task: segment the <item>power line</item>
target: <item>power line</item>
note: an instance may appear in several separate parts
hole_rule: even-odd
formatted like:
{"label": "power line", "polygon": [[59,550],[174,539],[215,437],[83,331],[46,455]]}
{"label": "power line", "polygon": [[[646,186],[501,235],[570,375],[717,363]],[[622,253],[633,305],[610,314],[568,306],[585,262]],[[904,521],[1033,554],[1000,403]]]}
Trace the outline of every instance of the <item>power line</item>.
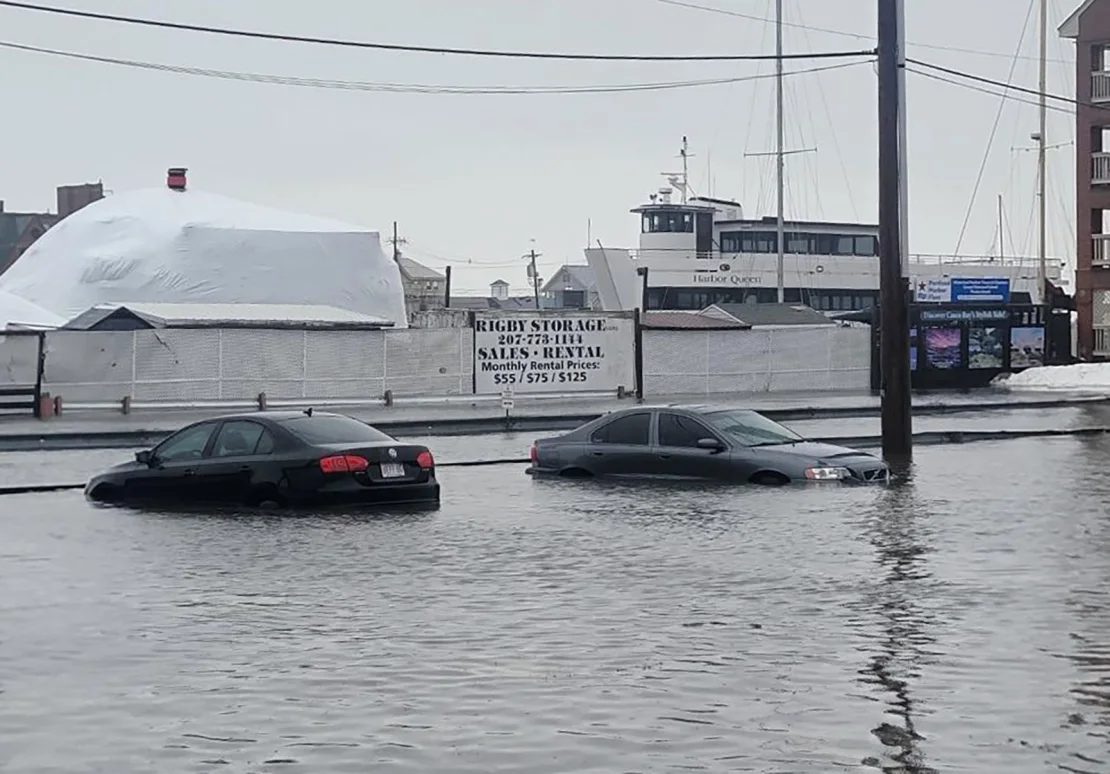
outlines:
{"label": "power line", "polygon": [[[76,10],[9,0],[0,0],[0,6],[78,18],[113,22],[131,25],[253,39],[401,52],[503,58],[592,61],[651,61],[664,62],[687,61],[757,61],[778,59],[774,54],[724,55],[631,55],[491,50],[396,44],[303,36],[188,24],[136,17]],[[855,57],[875,54],[873,50],[859,51],[812,52],[784,55],[783,59],[822,59]]]}
{"label": "power line", "polygon": [[[1039,106],[1039,103],[1030,99],[1024,99],[1011,95],[942,76],[910,67],[906,67],[906,71],[915,75],[968,90],[995,97],[1000,97],[1012,102],[1034,106]],[[1074,115],[1074,111],[1066,108],[1050,105],[1046,108],[1051,111]],[[1009,88],[1012,92],[1014,87]]]}
{"label": "power line", "polygon": [[[771,23],[768,19],[755,15],[682,0],[655,0],[660,3],[673,6],[761,22],[765,24]],[[920,48],[1000,58],[1010,59],[1014,56],[1006,53],[908,41],[908,45]],[[874,36],[833,29],[783,21],[783,26],[818,32],[871,42],[875,40]],[[1070,64],[1072,60],[1062,59],[1055,59],[1050,61]],[[1037,60],[1040,57],[1026,56],[1019,56],[1018,59]]]}
{"label": "power line", "polygon": [[1049,92],[1043,92],[1037,89],[1026,88],[1017,86],[963,71],[938,65],[907,57],[906,62],[930,69],[976,82],[998,87],[1002,87],[1009,90],[1038,97],[1043,97],[1076,106],[1090,107],[1103,110],[1110,109],[1110,105],[1097,103],[1083,102],[1072,97],[1067,97]]}
{"label": "power line", "polygon": [[[0,48],[36,53],[78,60],[147,70],[246,82],[340,90],[397,93],[490,95],[555,94],[591,94],[659,91],[719,85],[769,78],[770,74],[701,80],[601,85],[571,86],[466,86],[408,83],[352,81],[285,76],[199,68],[100,56],[33,46],[0,40]],[[860,61],[788,71],[785,75],[798,75],[844,69],[867,63]]]}

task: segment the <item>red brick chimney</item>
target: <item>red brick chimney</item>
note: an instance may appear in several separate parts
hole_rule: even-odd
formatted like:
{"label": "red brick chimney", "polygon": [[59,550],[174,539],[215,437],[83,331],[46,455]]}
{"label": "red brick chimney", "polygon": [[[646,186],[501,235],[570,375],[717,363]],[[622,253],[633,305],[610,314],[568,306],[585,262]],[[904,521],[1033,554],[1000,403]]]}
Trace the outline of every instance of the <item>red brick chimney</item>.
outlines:
{"label": "red brick chimney", "polygon": [[187,184],[186,174],[188,168],[169,168],[167,175],[167,186],[172,190],[182,192],[186,190]]}

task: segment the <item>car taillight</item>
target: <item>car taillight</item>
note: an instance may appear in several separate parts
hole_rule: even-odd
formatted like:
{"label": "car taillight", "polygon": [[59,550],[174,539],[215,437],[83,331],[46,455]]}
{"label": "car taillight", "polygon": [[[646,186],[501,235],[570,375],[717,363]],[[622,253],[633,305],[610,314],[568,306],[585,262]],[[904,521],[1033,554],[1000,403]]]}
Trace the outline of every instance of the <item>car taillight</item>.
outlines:
{"label": "car taillight", "polygon": [[320,459],[319,466],[323,473],[327,474],[364,471],[368,469],[369,463],[365,458],[355,455],[334,455]]}
{"label": "car taillight", "polygon": [[536,444],[532,444],[530,451],[530,462],[535,465],[538,461],[538,452]]}
{"label": "car taillight", "polygon": [[419,453],[416,460],[418,466],[423,470],[431,470],[434,466],[434,458],[430,451],[425,450]]}

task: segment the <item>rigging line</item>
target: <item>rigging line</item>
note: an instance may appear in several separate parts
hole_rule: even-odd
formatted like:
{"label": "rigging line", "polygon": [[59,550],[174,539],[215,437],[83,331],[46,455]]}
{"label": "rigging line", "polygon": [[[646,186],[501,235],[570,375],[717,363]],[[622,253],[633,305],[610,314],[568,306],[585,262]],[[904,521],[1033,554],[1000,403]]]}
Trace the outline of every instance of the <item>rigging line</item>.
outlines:
{"label": "rigging line", "polygon": [[[1037,102],[977,86],[943,77],[935,74],[916,69],[912,67],[906,67],[906,71],[922,77],[941,82],[961,88],[996,97],[1003,97],[1008,101],[1027,105],[1038,106]],[[1070,109],[1051,105],[1046,107],[1050,111],[1073,115],[1075,111]]]}
{"label": "rigging line", "polygon": [[[130,25],[195,32],[231,37],[399,52],[502,58],[592,61],[654,61],[663,62],[686,61],[742,61],[775,60],[776,55],[631,55],[493,50],[397,44],[284,34],[172,22],[146,18],[86,11],[11,0],[0,0],[0,7],[40,12],[77,18],[106,21]],[[833,58],[875,53],[871,50],[862,52],[849,52],[837,51],[794,54],[783,56],[790,59]]]}
{"label": "rigging line", "polygon": [[[958,253],[966,233],[986,168],[989,162],[991,152],[999,124],[1007,102],[1003,97],[1000,101],[988,139],[986,147],[959,235],[954,253]],[[1011,63],[1008,77],[1007,89],[1008,89],[1018,62],[1017,56],[1020,52],[1028,29],[1030,19],[1037,0],[1030,0],[1026,16],[1015,52],[1015,56]]]}
{"label": "rigging line", "polygon": [[[395,93],[486,95],[563,94],[595,94],[658,91],[719,85],[771,77],[767,75],[745,76],[694,81],[655,82],[588,86],[465,86],[405,83],[349,81],[260,74],[171,65],[87,54],[0,41],[0,47],[79,60],[146,70],[246,82],[338,90]],[[788,71],[784,75],[797,75],[823,71],[826,67],[837,69],[866,63],[853,62]]]}
{"label": "rigging line", "polygon": [[[751,138],[755,117],[758,111],[756,109],[759,92],[759,86],[757,83],[752,90],[751,101],[748,113],[748,122],[745,134],[744,152],[745,154],[750,150]],[[768,30],[768,26],[763,25],[760,40],[760,48],[765,43]],[[772,13],[772,0],[766,0],[765,11],[765,16],[769,17]],[[747,193],[747,175],[745,174],[741,191],[744,197]],[[757,67],[757,73],[762,74],[763,66],[761,62]],[[757,204],[759,194],[757,189]],[[760,179],[762,174],[760,171]]]}
{"label": "rigging line", "polygon": [[[713,6],[679,0],[655,0],[657,2],[668,5],[750,20],[768,22],[754,15]],[[991,57],[1010,59],[1012,55],[1006,53],[908,41],[906,45],[927,49]],[[787,27],[791,27],[850,38],[861,41],[874,42],[876,37],[864,34],[797,23],[783,23]],[[1069,64],[1073,63],[1071,59],[1048,60]],[[1036,61],[1038,57],[1022,56],[1018,58]]]}
{"label": "rigging line", "polygon": [[[860,220],[859,213],[843,154],[825,93],[825,89],[819,85],[818,92],[830,129],[833,148],[843,175],[849,204],[855,220]],[[803,30],[807,46],[812,44],[808,30]]]}

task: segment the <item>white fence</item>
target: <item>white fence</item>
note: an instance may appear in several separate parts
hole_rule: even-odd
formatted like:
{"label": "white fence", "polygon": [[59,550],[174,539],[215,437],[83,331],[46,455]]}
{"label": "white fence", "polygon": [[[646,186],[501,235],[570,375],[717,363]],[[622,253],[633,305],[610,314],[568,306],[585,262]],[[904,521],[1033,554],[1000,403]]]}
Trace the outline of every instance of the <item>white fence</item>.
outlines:
{"label": "white fence", "polygon": [[[474,330],[466,326],[375,331],[259,329],[168,329],[109,332],[53,331],[45,334],[43,388],[71,408],[121,408],[125,397],[136,407],[251,404],[264,392],[269,403],[312,401],[320,405],[381,401],[387,391],[401,400],[474,395]],[[870,382],[870,330],[866,328],[813,328],[712,331],[642,330],[645,396],[831,390],[867,390]],[[0,387],[35,384],[38,353],[37,336],[0,336]],[[591,385],[559,384],[550,390],[551,396],[577,394]]]}
{"label": "white fence", "polygon": [[870,386],[871,332],[869,327],[849,328],[836,327],[784,328],[713,331],[643,331],[645,395],[713,394],[851,389],[868,390]]}
{"label": "white fence", "polygon": [[329,401],[380,399],[387,390],[399,395],[458,395],[472,392],[473,333],[467,328],[344,331],[257,329],[168,329],[115,332],[56,331],[47,334],[44,391],[63,396],[67,404],[117,402],[128,396],[136,403],[254,401],[264,392],[269,400],[315,399]]}

